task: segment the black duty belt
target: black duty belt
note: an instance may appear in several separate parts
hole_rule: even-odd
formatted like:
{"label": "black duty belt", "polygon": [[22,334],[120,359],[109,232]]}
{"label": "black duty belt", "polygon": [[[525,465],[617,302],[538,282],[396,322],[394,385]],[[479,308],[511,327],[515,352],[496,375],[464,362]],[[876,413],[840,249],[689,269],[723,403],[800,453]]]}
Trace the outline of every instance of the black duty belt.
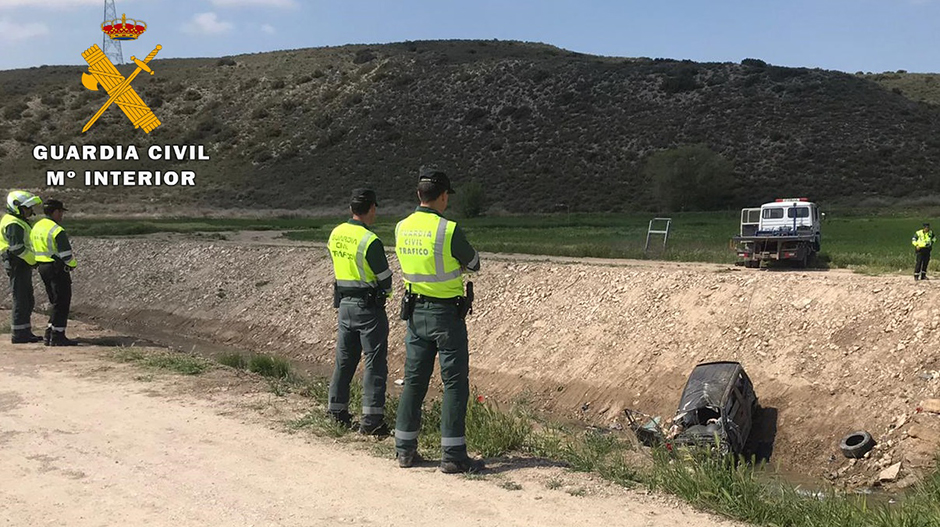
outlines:
{"label": "black duty belt", "polygon": [[416,302],[424,302],[444,304],[451,305],[457,305],[461,297],[444,298],[440,298],[432,297],[421,295],[416,295]]}
{"label": "black duty belt", "polygon": [[340,292],[340,296],[343,298],[347,298],[364,299],[370,295],[370,290],[364,290],[362,291],[356,291]]}

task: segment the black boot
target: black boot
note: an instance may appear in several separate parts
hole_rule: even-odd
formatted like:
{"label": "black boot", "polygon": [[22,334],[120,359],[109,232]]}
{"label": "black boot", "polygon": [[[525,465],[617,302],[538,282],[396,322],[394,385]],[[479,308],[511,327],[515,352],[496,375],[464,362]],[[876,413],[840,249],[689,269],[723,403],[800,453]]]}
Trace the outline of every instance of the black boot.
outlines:
{"label": "black boot", "polygon": [[377,424],[369,423],[371,424],[361,423],[359,427],[358,433],[364,435],[369,435],[379,437],[384,437],[389,436],[391,432],[387,425],[383,421]]}
{"label": "black boot", "polygon": [[53,331],[51,326],[46,328],[44,335],[44,341],[43,341],[45,346],[50,346],[51,344],[51,340]]}
{"label": "black boot", "polygon": [[79,344],[75,341],[67,338],[64,331],[53,331],[51,336],[49,346],[75,346]]}
{"label": "black boot", "polygon": [[17,330],[12,333],[11,340],[12,344],[34,343],[43,341],[43,338],[33,334],[30,330]]}
{"label": "black boot", "polygon": [[333,412],[328,412],[329,416],[335,421],[340,424],[343,428],[350,429],[354,427],[351,414],[348,411],[344,410],[343,411]]}

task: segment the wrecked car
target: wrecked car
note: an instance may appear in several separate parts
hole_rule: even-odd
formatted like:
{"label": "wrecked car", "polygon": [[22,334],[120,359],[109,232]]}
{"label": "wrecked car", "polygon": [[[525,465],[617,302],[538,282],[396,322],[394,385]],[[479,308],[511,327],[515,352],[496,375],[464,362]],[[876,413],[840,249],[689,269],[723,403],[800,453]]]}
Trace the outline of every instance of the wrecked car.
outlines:
{"label": "wrecked car", "polygon": [[751,381],[739,362],[711,362],[697,365],[691,373],[682,394],[675,417],[665,439],[666,443],[677,446],[692,445],[716,448],[720,454],[741,454],[744,450],[758,407],[758,400]]}

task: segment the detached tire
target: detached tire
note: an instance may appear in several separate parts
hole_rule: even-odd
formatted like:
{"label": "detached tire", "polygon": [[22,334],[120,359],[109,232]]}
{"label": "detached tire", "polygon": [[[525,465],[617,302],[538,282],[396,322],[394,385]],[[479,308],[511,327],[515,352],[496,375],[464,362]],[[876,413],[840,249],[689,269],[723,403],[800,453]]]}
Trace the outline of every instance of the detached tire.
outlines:
{"label": "detached tire", "polygon": [[840,448],[844,456],[848,458],[861,458],[875,446],[875,442],[871,435],[866,431],[856,431],[845,436],[840,443]]}

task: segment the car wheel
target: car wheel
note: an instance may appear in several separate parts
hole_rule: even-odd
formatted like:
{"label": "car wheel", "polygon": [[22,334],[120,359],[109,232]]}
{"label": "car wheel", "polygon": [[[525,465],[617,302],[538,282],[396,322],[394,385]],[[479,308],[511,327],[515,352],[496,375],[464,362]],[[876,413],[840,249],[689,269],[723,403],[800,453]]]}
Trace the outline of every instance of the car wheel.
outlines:
{"label": "car wheel", "polygon": [[840,443],[840,448],[844,456],[848,458],[860,458],[872,449],[876,443],[870,434],[866,431],[856,431],[845,436]]}

